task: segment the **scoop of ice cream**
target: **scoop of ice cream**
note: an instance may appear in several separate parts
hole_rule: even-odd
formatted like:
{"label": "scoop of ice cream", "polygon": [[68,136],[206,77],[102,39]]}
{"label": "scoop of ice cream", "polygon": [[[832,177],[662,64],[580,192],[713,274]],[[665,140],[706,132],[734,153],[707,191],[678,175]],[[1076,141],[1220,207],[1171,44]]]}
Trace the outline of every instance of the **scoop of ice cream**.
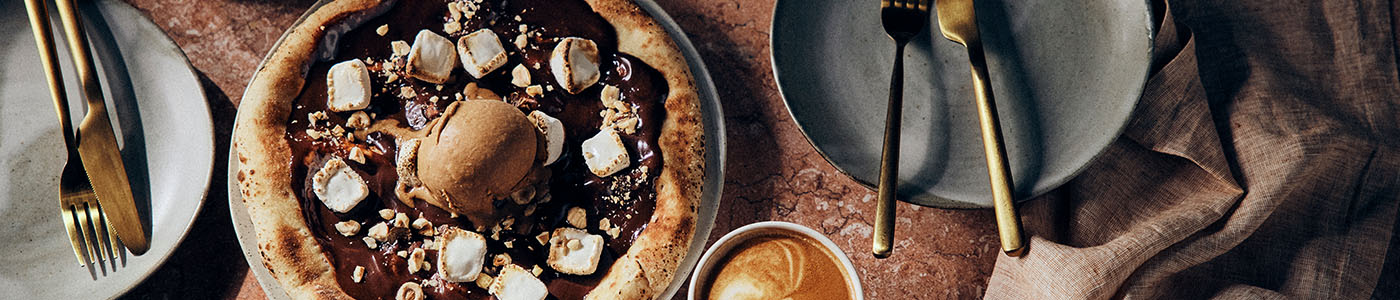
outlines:
{"label": "scoop of ice cream", "polygon": [[426,200],[431,204],[468,217],[476,224],[490,224],[506,213],[494,207],[493,201],[505,198],[524,182],[540,162],[538,131],[520,110],[505,102],[493,100],[470,100],[456,102],[448,106],[436,124],[432,126],[419,151],[417,174],[420,180],[433,196]]}

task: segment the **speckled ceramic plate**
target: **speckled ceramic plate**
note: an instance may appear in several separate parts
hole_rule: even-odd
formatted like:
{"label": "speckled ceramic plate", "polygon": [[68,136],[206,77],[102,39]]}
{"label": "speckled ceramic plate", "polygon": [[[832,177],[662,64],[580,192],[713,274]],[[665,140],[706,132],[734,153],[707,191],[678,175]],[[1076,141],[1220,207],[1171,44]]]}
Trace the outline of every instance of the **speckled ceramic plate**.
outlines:
{"label": "speckled ceramic plate", "polygon": [[[1153,32],[1149,3],[1143,0],[1061,0],[1039,1],[980,0],[975,3],[1018,199],[1027,199],[1061,185],[1081,170],[1121,133],[1137,101],[1148,72]],[[781,0],[775,7],[771,39],[774,73],[788,109],[807,137],[832,164],[869,187],[878,179],[886,107],[895,47],[880,25],[878,1],[816,0]],[[949,208],[990,207],[990,188],[973,99],[966,49],[939,35],[936,13],[921,34],[908,45],[905,63],[905,88],[899,185],[899,199],[917,204]]]}
{"label": "speckled ceramic plate", "polygon": [[[650,0],[633,0],[644,10],[651,14],[668,32],[686,58],[702,101],[701,105],[705,134],[705,168],[706,176],[702,189],[702,195],[696,227],[688,253],[682,261],[674,279],[659,299],[668,299],[673,297],[687,280],[690,273],[703,253],[721,200],[725,154],[723,115],[715,89],[704,63],[696,50],[679,26],[658,6]],[[243,253],[265,293],[272,299],[288,299],[284,290],[262,262],[262,257],[257,248],[257,240],[252,223],[241,197],[240,187],[235,179],[238,168],[236,156],[230,148],[229,177],[230,211]],[[307,13],[328,2],[323,0],[309,8]]]}
{"label": "speckled ceramic plate", "polygon": [[[58,178],[67,158],[57,120],[22,1],[0,1],[0,51],[0,168],[6,170],[0,176],[0,254],[0,299],[101,299],[117,297],[142,281],[162,264],[187,233],[209,187],[213,155],[212,121],[202,88],[181,50],[157,27],[135,9],[117,0],[84,1],[82,5],[109,108],[113,112],[124,161],[139,211],[150,230],[151,249],[141,256],[124,255],[116,271],[79,267],[58,212]],[[74,70],[66,63],[64,71],[75,121],[84,111]],[[59,50],[60,61],[67,62],[66,51]]]}

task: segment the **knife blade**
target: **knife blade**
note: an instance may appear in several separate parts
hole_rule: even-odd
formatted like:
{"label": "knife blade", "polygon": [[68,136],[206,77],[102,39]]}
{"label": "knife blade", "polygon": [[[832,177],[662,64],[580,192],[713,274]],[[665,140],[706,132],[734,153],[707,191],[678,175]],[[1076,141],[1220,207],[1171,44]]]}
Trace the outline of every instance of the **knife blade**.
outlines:
{"label": "knife blade", "polygon": [[98,78],[83,28],[77,16],[77,10],[72,0],[57,0],[56,4],[69,46],[87,105],[88,111],[78,126],[77,138],[78,152],[104,213],[121,241],[134,255],[141,255],[149,249],[149,244],[140,218],[134,202],[133,196]]}

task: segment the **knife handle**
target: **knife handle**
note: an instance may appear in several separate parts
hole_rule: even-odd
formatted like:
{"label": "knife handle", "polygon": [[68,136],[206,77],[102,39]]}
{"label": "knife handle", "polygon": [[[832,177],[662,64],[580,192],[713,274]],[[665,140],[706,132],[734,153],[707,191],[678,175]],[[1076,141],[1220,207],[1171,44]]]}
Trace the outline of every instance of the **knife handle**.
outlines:
{"label": "knife handle", "polygon": [[993,205],[1002,249],[1007,255],[1015,257],[1023,254],[1025,249],[1023,242],[1021,225],[1014,202],[1014,187],[1005,148],[984,55],[980,41],[966,43],[969,55],[979,121],[991,186]]}

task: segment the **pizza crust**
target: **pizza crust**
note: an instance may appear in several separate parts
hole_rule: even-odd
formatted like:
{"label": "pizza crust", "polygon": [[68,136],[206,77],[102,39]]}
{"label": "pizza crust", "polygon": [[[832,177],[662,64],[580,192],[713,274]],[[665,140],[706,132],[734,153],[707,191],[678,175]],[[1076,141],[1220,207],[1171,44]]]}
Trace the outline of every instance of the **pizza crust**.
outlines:
{"label": "pizza crust", "polygon": [[[240,105],[235,127],[234,144],[240,164],[237,178],[258,238],[264,263],[292,299],[351,299],[336,281],[335,270],[305,223],[299,201],[291,187],[291,149],[284,135],[292,107],[306,80],[305,74],[318,55],[318,45],[328,33],[327,27],[377,10],[393,0],[336,0],[319,8],[290,31],[251,80]],[[668,83],[668,93],[665,102],[666,117],[658,140],[663,158],[663,168],[657,180],[656,206],[652,218],[627,252],[616,260],[597,287],[587,295],[588,299],[653,299],[658,297],[676,276],[675,271],[688,251],[694,233],[704,174],[703,168],[704,154],[702,117],[698,97],[688,65],[675,43],[661,26],[637,5],[627,0],[585,0],[589,5],[616,29],[620,51],[640,59],[660,72]]]}
{"label": "pizza crust", "polygon": [[618,51],[636,57],[660,72],[668,83],[668,93],[665,104],[666,116],[658,141],[663,155],[663,169],[657,181],[656,205],[652,218],[625,255],[619,257],[600,283],[586,298],[591,299],[653,299],[659,297],[671,282],[681,261],[688,252],[695,229],[704,175],[703,167],[704,155],[702,116],[692,74],[683,55],[665,30],[649,15],[633,2],[624,0],[587,0],[588,4],[615,28],[618,42]]}

